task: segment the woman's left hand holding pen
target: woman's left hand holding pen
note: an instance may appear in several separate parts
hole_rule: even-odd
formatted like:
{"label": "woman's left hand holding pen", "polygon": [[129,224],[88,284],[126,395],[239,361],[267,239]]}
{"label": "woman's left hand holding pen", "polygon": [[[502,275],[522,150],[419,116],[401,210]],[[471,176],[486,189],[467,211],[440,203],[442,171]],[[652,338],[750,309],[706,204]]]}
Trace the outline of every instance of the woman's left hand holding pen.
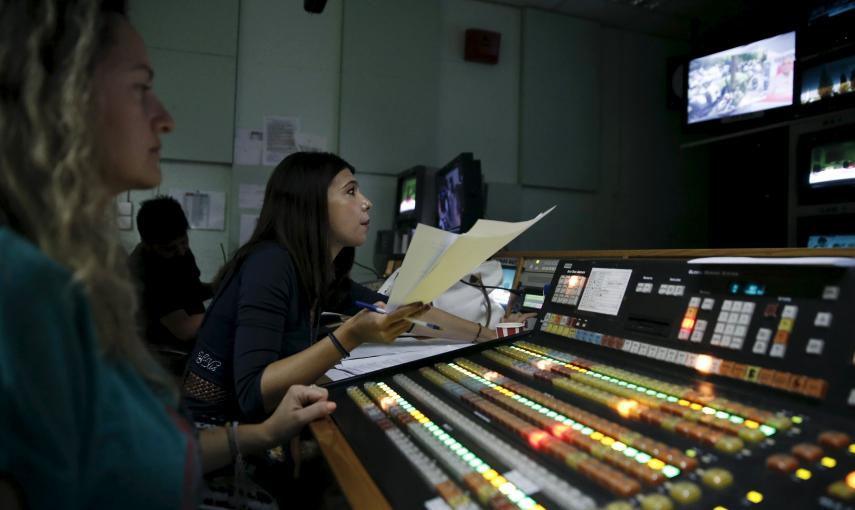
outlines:
{"label": "woman's left hand holding pen", "polygon": [[[344,344],[346,340],[352,345],[345,345],[348,351],[365,342],[375,342],[390,343],[402,334],[410,329],[412,325],[406,318],[414,318],[430,309],[430,306],[419,302],[401,306],[389,313],[378,313],[364,309],[349,319],[337,330],[336,334]],[[381,309],[385,306],[382,302],[378,302],[373,305]]]}

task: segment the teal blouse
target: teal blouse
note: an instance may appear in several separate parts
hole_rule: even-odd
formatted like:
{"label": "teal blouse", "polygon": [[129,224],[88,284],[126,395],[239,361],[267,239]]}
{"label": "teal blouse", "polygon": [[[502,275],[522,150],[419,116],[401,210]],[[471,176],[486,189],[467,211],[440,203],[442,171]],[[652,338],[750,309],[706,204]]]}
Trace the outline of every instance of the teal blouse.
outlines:
{"label": "teal blouse", "polygon": [[9,476],[20,486],[31,508],[80,508],[169,509],[195,507],[200,470],[196,444],[189,424],[166,402],[157,396],[131,367],[105,358],[99,348],[88,302],[79,285],[72,283],[70,272],[47,257],[36,247],[7,228],[0,228],[0,477]]}

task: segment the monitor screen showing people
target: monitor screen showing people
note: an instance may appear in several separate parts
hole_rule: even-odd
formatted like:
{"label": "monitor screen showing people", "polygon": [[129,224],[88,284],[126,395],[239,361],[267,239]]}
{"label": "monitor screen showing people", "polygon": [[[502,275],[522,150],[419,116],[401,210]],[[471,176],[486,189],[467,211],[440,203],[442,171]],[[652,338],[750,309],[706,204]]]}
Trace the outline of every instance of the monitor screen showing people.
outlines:
{"label": "monitor screen showing people", "polygon": [[462,174],[459,167],[455,167],[443,175],[438,179],[437,206],[437,211],[438,227],[443,230],[454,232],[459,232],[461,227],[463,212],[463,189]]}
{"label": "monitor screen showing people", "polygon": [[416,206],[417,182],[417,178],[414,176],[406,179],[401,185],[399,207],[398,212],[402,213],[415,210]]}

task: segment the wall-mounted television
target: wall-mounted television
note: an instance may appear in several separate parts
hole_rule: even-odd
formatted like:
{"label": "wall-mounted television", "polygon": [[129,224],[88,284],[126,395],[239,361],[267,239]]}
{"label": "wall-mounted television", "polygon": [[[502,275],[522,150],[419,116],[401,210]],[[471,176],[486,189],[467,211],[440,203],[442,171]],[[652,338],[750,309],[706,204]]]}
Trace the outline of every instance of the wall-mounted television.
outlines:
{"label": "wall-mounted television", "polygon": [[484,193],[481,172],[480,161],[474,159],[472,153],[461,153],[450,162],[437,171],[435,180],[436,196],[436,211],[437,227],[450,232],[461,233],[467,232],[483,214],[484,204]]}
{"label": "wall-mounted television", "polygon": [[801,105],[830,101],[855,100],[855,48],[853,54],[830,60],[825,62],[813,64],[803,70],[799,97]]}
{"label": "wall-mounted television", "polygon": [[687,126],[715,122],[719,123],[761,117],[765,111],[791,106],[793,99],[796,52],[796,33],[792,31],[709,54],[690,59],[687,66],[685,119]]}

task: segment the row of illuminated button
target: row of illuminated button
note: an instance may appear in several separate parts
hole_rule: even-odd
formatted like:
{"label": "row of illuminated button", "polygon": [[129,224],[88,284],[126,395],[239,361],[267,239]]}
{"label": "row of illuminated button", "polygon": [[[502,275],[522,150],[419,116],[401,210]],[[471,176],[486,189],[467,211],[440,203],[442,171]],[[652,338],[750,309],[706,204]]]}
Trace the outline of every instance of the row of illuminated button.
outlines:
{"label": "row of illuminated button", "polygon": [[547,313],[541,325],[543,331],[597,345],[601,345],[633,354],[688,367],[703,373],[712,373],[736,379],[743,380],[816,398],[824,398],[828,387],[827,380],[725,360],[709,355],[692,353],[685,351],[612,336],[565,325],[571,322],[567,317],[559,314]]}

